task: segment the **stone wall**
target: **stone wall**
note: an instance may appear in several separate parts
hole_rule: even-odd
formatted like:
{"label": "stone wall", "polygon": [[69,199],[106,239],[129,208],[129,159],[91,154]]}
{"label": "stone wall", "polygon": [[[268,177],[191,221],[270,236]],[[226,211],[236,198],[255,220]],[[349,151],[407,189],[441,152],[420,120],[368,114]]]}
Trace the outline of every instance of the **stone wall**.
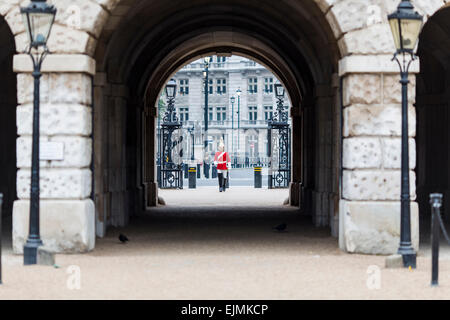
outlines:
{"label": "stone wall", "polygon": [[[381,253],[392,253],[398,244],[400,131],[400,88],[397,65],[390,61],[393,45],[386,19],[387,14],[395,9],[399,1],[385,0],[314,0],[330,25],[338,42],[341,56],[339,74],[343,79],[343,124],[342,177],[340,193],[335,186],[340,177],[338,164],[336,136],[339,111],[332,107],[338,104],[336,92],[317,96],[317,116],[324,125],[317,129],[319,147],[315,157],[319,169],[315,176],[317,188],[312,196],[316,212],[315,225],[325,225],[329,220],[336,235],[337,195],[339,199],[340,247],[348,252]],[[94,76],[97,72],[93,55],[104,56],[105,43],[100,38],[101,32],[112,33],[135,0],[61,0],[53,2],[58,9],[55,25],[48,44],[54,54],[48,57],[44,64],[41,85],[41,141],[60,141],[64,143],[64,161],[41,161],[41,229],[43,241],[57,252],[77,252],[91,250],[95,242],[95,206],[98,220],[109,210],[100,207],[111,205],[121,210],[123,201],[119,199],[127,193],[123,188],[111,192],[119,192],[118,205],[108,200],[111,190],[95,189],[95,205],[91,199],[93,174],[91,170],[92,147],[92,95],[109,101],[102,106],[110,107],[120,114],[125,107],[123,97],[101,93],[99,88],[92,89]],[[14,205],[13,243],[15,252],[20,253],[27,235],[30,164],[31,118],[32,91],[31,64],[29,57],[19,54],[15,56],[14,69],[17,74],[17,128],[19,136],[17,143],[17,187],[19,199]],[[27,1],[13,0],[0,0],[0,15],[5,18],[15,38],[17,53],[25,48],[26,39],[18,5],[26,5]],[[447,3],[443,0],[415,0],[414,4],[427,18]],[[414,165],[415,110],[410,105],[411,171]],[[417,205],[412,202],[413,241],[416,248],[418,241]],[[124,171],[120,161],[112,169],[120,180]],[[411,75],[410,104],[414,102],[414,77]],[[411,175],[411,195],[415,196],[415,178],[412,170]],[[106,129],[93,129],[98,136],[110,135]],[[103,153],[95,160],[102,161],[109,153]],[[104,233],[104,226],[98,225],[98,234]],[[95,179],[100,179],[102,172],[94,172]],[[109,120],[120,124],[120,116]],[[411,72],[419,72],[417,63]],[[117,221],[118,226],[127,221]]]}
{"label": "stone wall", "polygon": [[[40,115],[40,142],[59,142],[63,144],[63,160],[40,161],[41,237],[45,245],[55,252],[85,252],[93,249],[95,244],[95,235],[94,204],[91,199],[92,185],[91,161],[92,157],[92,77],[95,68],[85,68],[93,63],[86,63],[87,57],[74,55],[66,58],[66,62],[74,63],[66,68],[59,62],[60,56],[56,55],[48,57],[43,67],[43,74],[41,78]],[[18,54],[14,60],[14,69],[17,74],[18,87],[17,92],[17,132],[19,136],[17,140],[17,195],[19,199],[14,203],[13,220],[13,248],[15,253],[22,253],[28,233],[31,163],[31,146],[33,106],[33,80],[29,58]]]}

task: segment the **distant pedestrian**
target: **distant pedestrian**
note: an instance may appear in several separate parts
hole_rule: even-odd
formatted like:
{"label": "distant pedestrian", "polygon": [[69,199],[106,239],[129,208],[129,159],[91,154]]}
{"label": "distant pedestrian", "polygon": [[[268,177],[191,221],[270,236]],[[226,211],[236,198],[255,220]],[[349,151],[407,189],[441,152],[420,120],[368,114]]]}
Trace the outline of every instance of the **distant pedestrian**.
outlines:
{"label": "distant pedestrian", "polygon": [[218,149],[218,150],[215,155],[214,162],[215,166],[217,166],[218,179],[219,183],[219,191],[221,192],[225,192],[226,190],[226,182],[227,178],[228,170],[231,166],[231,162],[230,158],[228,154],[225,150],[225,146],[222,139],[221,140],[219,144]]}

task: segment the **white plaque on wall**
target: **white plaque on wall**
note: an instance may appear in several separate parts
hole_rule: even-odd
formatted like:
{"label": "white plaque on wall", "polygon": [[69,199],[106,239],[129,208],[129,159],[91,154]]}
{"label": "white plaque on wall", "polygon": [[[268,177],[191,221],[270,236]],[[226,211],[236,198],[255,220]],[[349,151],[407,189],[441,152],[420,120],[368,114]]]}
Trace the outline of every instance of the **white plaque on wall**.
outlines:
{"label": "white plaque on wall", "polygon": [[40,145],[40,160],[64,160],[64,143],[62,142],[41,142]]}

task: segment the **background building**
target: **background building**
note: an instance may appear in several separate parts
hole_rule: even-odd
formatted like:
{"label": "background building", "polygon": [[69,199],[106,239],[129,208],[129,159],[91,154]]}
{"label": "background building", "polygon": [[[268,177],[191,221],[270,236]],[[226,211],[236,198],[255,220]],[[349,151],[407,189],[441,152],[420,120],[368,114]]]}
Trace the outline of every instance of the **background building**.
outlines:
{"label": "background building", "polygon": [[[233,159],[233,164],[248,165],[259,163],[267,166],[267,157],[268,147],[267,134],[268,122],[276,109],[276,100],[274,92],[274,83],[279,80],[263,66],[249,59],[239,56],[226,57],[222,56],[211,56],[208,78],[208,147],[206,156],[210,163],[221,137],[224,141],[227,149]],[[204,145],[205,123],[204,119],[205,97],[205,64],[203,59],[199,59],[185,66],[177,72],[173,78],[177,84],[177,92],[175,106],[180,120],[183,124],[184,143],[183,148],[183,158],[185,162],[189,162],[193,151],[195,161],[201,163],[204,159]],[[191,136],[187,129],[194,127],[194,150],[193,150]],[[286,111],[289,112],[290,102],[286,95],[285,104]]]}

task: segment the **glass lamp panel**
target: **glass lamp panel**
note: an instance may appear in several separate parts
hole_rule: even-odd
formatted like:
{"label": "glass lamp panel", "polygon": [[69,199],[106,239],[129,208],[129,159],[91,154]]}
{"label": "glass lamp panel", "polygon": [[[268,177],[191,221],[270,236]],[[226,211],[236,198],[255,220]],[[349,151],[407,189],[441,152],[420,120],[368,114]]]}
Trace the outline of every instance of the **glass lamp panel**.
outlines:
{"label": "glass lamp panel", "polygon": [[174,97],[174,93],[175,87],[171,85],[167,85],[166,88],[166,94],[169,98],[173,98]]}
{"label": "glass lamp panel", "polygon": [[389,18],[389,22],[390,26],[394,41],[395,46],[397,50],[401,50],[402,49],[400,41],[400,32],[399,23],[398,19],[394,18],[390,19]]}
{"label": "glass lamp panel", "polygon": [[278,84],[279,85],[275,85],[276,89],[276,94],[279,98],[280,97],[284,96],[284,87],[282,85]]}
{"label": "glass lamp panel", "polygon": [[46,44],[50,33],[54,18],[54,15],[50,13],[29,13],[30,30],[31,32],[32,42],[38,44]]}
{"label": "glass lamp panel", "polygon": [[27,12],[23,12],[22,15],[22,17],[26,32],[28,37],[29,43],[33,42],[32,41],[32,36],[29,21],[29,16]]}
{"label": "glass lamp panel", "polygon": [[422,20],[416,19],[402,19],[400,21],[402,34],[403,46],[404,49],[413,50],[415,47],[417,43],[421,29],[423,23]]}

